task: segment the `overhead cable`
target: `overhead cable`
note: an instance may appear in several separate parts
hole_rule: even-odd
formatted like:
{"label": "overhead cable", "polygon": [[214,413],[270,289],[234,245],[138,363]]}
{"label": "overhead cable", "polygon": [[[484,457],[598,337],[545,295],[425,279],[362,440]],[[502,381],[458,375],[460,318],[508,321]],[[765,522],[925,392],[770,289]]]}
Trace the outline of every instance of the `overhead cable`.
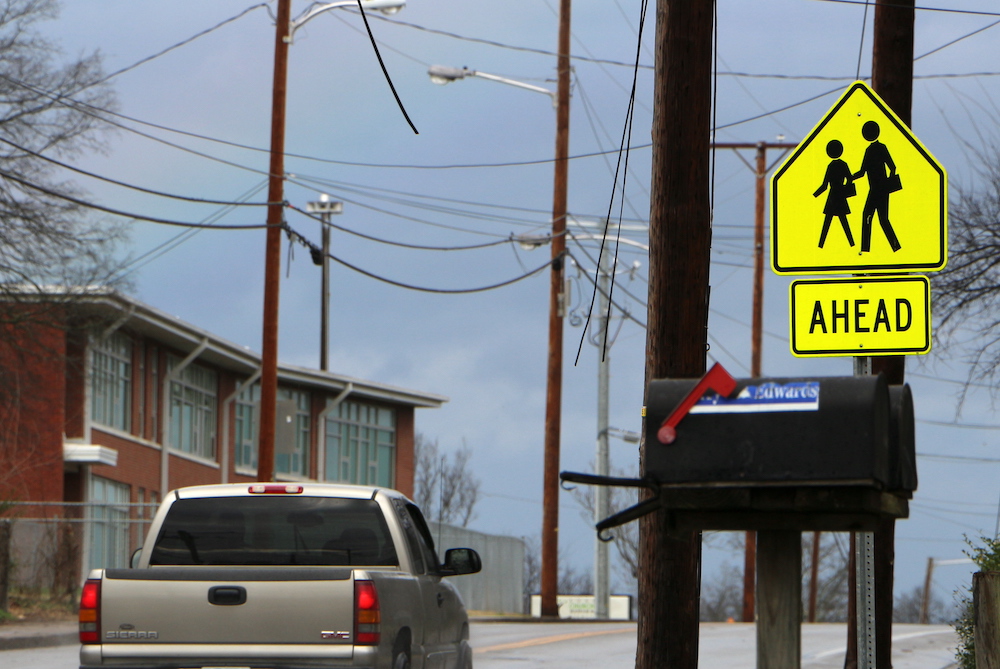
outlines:
{"label": "overhead cable", "polygon": [[268,202],[233,202],[216,200],[173,194],[146,188],[107,177],[73,166],[22,146],[0,136],[0,141],[26,154],[82,175],[136,191],[167,198],[202,204],[208,204],[224,206],[268,206]]}
{"label": "overhead cable", "polygon": [[419,245],[384,239],[363,233],[335,224],[331,221],[324,220],[321,216],[313,214],[288,203],[287,207],[307,217],[315,220],[330,228],[368,240],[383,244],[404,248],[419,250],[438,251],[459,251],[483,249],[509,243],[516,241],[512,235],[505,239],[473,245],[453,246],[441,246]]}
{"label": "overhead cable", "polygon": [[[383,283],[414,291],[439,294],[469,294],[489,291],[509,286],[538,274],[551,266],[552,259],[537,268],[511,279],[489,285],[472,288],[436,288],[419,286],[392,279],[361,268],[330,253],[326,253],[327,257],[341,265],[358,273]],[[283,227],[290,239],[308,248],[315,257],[318,252],[319,257],[323,258],[322,249],[285,223]]]}
{"label": "overhead cable", "polygon": [[[1000,12],[976,10],[970,10],[950,8],[932,7],[923,7],[919,6],[913,7],[910,5],[897,5],[902,8],[912,8],[918,11],[923,11],[947,13],[964,14],[990,16],[1000,16]],[[813,0],[815,1],[856,5],[867,4],[868,0]],[[885,2],[885,6],[892,7],[897,6],[890,2]]]}
{"label": "overhead cable", "polygon": [[266,223],[254,224],[215,225],[172,220],[132,213],[104,206],[62,193],[53,190],[28,181],[19,176],[4,170],[0,169],[0,177],[12,181],[32,190],[87,208],[122,217],[166,225],[191,228],[244,230],[253,229],[261,229],[269,227]]}
{"label": "overhead cable", "polygon": [[239,19],[257,9],[263,8],[269,10],[267,3],[261,3],[247,8],[241,12],[207,29],[201,31],[190,37],[172,45],[156,53],[141,59],[130,65],[113,72],[94,82],[94,85],[102,83],[158,58],[174,50],[186,45]]}

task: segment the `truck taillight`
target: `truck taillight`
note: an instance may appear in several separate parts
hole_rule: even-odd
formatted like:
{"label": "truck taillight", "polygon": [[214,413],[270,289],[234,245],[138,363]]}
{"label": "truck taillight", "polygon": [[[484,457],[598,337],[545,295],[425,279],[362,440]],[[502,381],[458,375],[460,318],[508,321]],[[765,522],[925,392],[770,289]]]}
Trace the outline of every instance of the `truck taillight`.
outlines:
{"label": "truck taillight", "polygon": [[374,583],[369,580],[356,580],[355,585],[355,645],[377,645],[380,640],[380,610],[378,596]]}
{"label": "truck taillight", "polygon": [[290,484],[255,484],[248,487],[248,492],[252,494],[301,494],[303,491],[303,486]]}
{"label": "truck taillight", "polygon": [[79,611],[79,640],[81,644],[98,643],[100,640],[99,636],[100,624],[100,580],[89,579],[85,583],[82,590]]}

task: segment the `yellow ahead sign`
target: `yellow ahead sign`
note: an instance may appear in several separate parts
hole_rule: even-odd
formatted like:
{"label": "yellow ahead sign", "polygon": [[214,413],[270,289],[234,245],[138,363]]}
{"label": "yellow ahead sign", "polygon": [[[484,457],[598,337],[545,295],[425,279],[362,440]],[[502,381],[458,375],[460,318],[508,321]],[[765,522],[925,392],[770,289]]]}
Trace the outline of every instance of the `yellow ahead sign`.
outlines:
{"label": "yellow ahead sign", "polygon": [[896,354],[917,354],[929,352],[931,344],[930,287],[928,277],[917,275],[888,277],[838,278],[793,281],[790,288],[790,339],[792,354],[801,357],[826,356],[858,356]]}
{"label": "yellow ahead sign", "polygon": [[934,271],[944,268],[947,257],[947,178],[945,170],[871,88],[861,81],[852,84],[813,130],[779,168],[771,180],[771,254],[773,270],[779,274]]}

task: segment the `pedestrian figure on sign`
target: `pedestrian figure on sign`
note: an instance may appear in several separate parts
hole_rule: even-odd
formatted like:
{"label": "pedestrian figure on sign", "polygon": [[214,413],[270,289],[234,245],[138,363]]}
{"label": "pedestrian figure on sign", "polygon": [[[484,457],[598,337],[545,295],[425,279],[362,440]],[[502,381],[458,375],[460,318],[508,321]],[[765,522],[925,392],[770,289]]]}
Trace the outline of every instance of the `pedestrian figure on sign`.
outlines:
{"label": "pedestrian figure on sign", "polygon": [[826,147],[827,155],[832,159],[827,168],[823,182],[813,196],[818,197],[829,187],[829,191],[823,212],[825,217],[819,241],[818,248],[823,248],[834,216],[838,217],[851,247],[855,245],[847,219],[850,210],[848,198],[856,195],[856,189],[853,183],[851,171],[846,162],[840,158],[843,153],[843,144],[837,140],[831,140]]}
{"label": "pedestrian figure on sign", "polygon": [[901,182],[894,163],[885,144],[877,141],[880,133],[879,125],[874,121],[867,121],[862,128],[862,136],[871,143],[866,150],[859,171],[852,176],[855,180],[867,174],[869,190],[862,216],[862,229],[861,252],[870,252],[872,224],[874,216],[878,213],[881,227],[893,251],[898,251],[901,247],[889,220],[889,194],[902,189]]}

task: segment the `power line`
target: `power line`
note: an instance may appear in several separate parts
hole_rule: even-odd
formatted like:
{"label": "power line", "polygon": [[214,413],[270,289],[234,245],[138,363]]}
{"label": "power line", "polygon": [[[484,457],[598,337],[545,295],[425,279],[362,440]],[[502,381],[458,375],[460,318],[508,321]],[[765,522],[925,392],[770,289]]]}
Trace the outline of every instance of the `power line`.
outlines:
{"label": "power line", "polygon": [[939,512],[957,515],[996,518],[996,512],[992,513],[969,511],[960,511],[922,503],[911,500],[910,505],[917,508],[924,509],[928,509]]}
{"label": "power line", "polygon": [[[494,40],[466,36],[455,33],[383,16],[374,16],[379,20],[425,32],[464,41],[515,51],[530,53],[547,56],[559,56],[556,52],[539,48],[519,46],[508,44]],[[570,54],[571,60],[576,61],[618,66],[632,68],[636,67],[635,63]],[[639,68],[653,70],[654,65],[639,64]]]}
{"label": "power line", "polygon": [[199,223],[184,222],[169,219],[165,219],[127,212],[83,200],[30,182],[16,175],[0,169],[0,176],[35,191],[87,208],[122,217],[154,223],[180,227],[214,229],[245,230],[268,228],[266,224],[211,225]]}
{"label": "power line", "polygon": [[[119,269],[116,273],[119,277],[124,277],[140,269],[185,243],[203,230],[204,228],[197,229],[186,229],[130,261]],[[232,211],[234,207],[225,207],[202,220],[202,223],[212,223],[221,219]],[[256,186],[242,194],[241,199],[253,197],[267,186],[269,180],[265,179]]]}
{"label": "power line", "polygon": [[[923,11],[960,14],[991,16],[1000,16],[1000,12],[995,12],[979,10],[967,10],[950,8],[928,7],[922,7],[918,6],[914,8],[918,11]],[[857,5],[867,4],[868,0],[815,0],[813,1]],[[891,3],[885,3],[886,6],[891,7],[898,6]],[[900,7],[908,7],[905,5],[897,5]]]}
{"label": "power line", "polygon": [[[448,289],[419,286],[388,278],[357,266],[330,253],[326,253],[327,257],[341,265],[358,273],[383,283],[414,291],[441,294],[469,294],[489,291],[512,285],[537,274],[550,267],[552,259],[537,268],[514,278],[488,285],[471,288],[458,288]],[[322,258],[322,249],[285,223],[283,227],[290,240],[308,248],[313,255]]]}
{"label": "power line", "polygon": [[92,85],[100,84],[158,58],[176,49],[186,45],[239,19],[253,11],[262,8],[270,10],[267,4],[262,3],[247,8],[241,12],[223,21],[188,38],[174,44],[154,54],[141,59],[130,65],[113,72],[107,75]]}
{"label": "power line", "polygon": [[993,458],[970,456],[950,455],[918,452],[915,454],[919,457],[923,457],[941,460],[951,460],[963,462],[990,463],[1000,463],[1000,458]]}
{"label": "power line", "polygon": [[1000,430],[1000,425],[992,424],[979,424],[963,423],[925,419],[917,419],[917,422],[934,425],[948,427],[953,427],[967,429]]}
{"label": "power line", "polygon": [[384,239],[363,233],[326,221],[319,216],[311,214],[291,204],[286,204],[287,207],[307,217],[317,221],[329,227],[370,241],[398,247],[416,250],[439,251],[459,251],[483,249],[513,242],[513,236],[500,240],[480,244],[457,246],[441,246],[419,245]]}
{"label": "power line", "polygon": [[973,31],[933,49],[915,58],[914,61],[916,61],[931,55],[979,33],[987,30],[999,24],[1000,24],[1000,20]]}
{"label": "power line", "polygon": [[168,193],[131,184],[94,173],[68,164],[22,146],[0,136],[0,141],[26,154],[79,174],[95,179],[140,192],[166,198],[180,200],[194,203],[227,206],[269,206],[267,202],[235,202],[207,199]]}

